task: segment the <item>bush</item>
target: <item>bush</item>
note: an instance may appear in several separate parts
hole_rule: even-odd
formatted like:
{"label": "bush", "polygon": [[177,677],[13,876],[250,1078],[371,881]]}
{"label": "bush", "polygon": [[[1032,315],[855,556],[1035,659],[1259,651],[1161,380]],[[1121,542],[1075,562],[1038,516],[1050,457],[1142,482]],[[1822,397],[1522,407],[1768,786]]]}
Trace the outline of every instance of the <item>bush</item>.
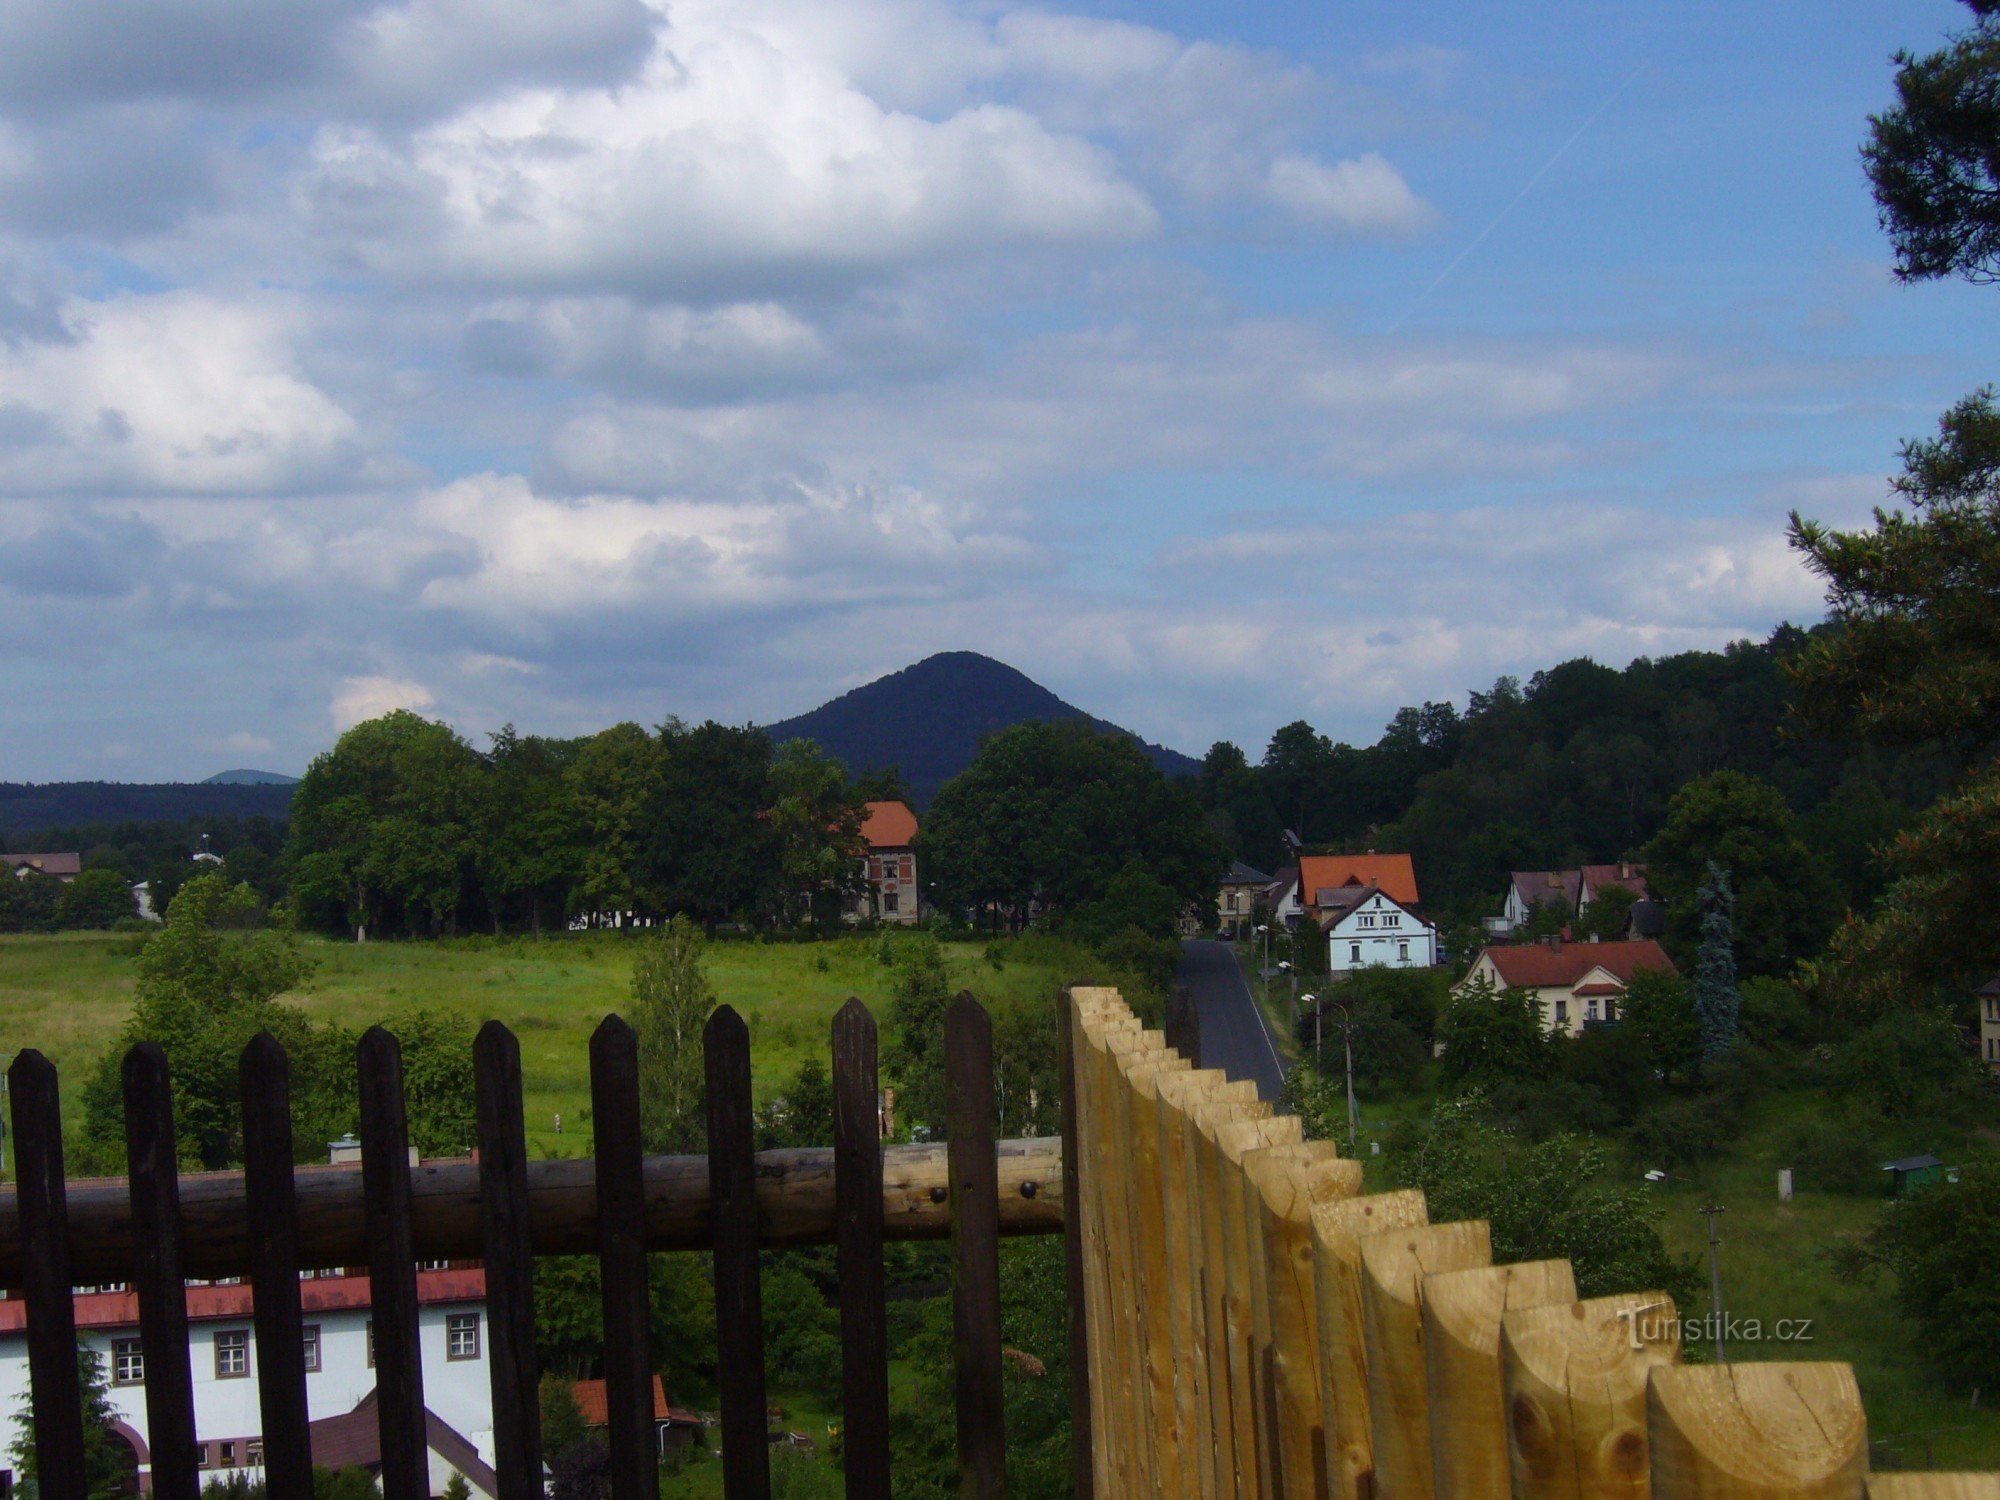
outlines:
{"label": "bush", "polygon": [[1642,1113],[1632,1127],[1629,1137],[1636,1156],[1646,1165],[1669,1170],[1694,1165],[1714,1155],[1730,1135],[1728,1124],[1711,1099],[1693,1098],[1662,1103]]}
{"label": "bush", "polygon": [[1868,1104],[1890,1120],[1926,1118],[1961,1120],[1983,1099],[1984,1083],[1978,1062],[1967,1053],[1948,1015],[1934,1007],[1896,1007],[1840,1045],[1835,1051],[1830,1078],[1837,1089]]}
{"label": "bush", "polygon": [[1962,1383],[1991,1389],[2000,1384],[2000,1257],[1993,1252],[2000,1239],[2000,1164],[1987,1159],[1963,1169],[1957,1182],[1939,1182],[1913,1192],[1892,1206],[1871,1238],[1873,1247],[1895,1275],[1897,1306],[1922,1330],[1921,1347],[1939,1368]]}
{"label": "bush", "polygon": [[1629,1123],[1659,1095],[1661,1087],[1646,1040],[1627,1023],[1590,1027],[1578,1036],[1556,1043],[1563,1076],[1579,1086],[1597,1093],[1607,1106],[1614,1126]]}
{"label": "bush", "polygon": [[1530,993],[1474,985],[1452,998],[1439,1020],[1438,1036],[1443,1048],[1440,1078],[1446,1089],[1456,1091],[1491,1083],[1523,1083],[1548,1077],[1555,1059],[1551,1041],[1544,1031],[1538,1004]]}

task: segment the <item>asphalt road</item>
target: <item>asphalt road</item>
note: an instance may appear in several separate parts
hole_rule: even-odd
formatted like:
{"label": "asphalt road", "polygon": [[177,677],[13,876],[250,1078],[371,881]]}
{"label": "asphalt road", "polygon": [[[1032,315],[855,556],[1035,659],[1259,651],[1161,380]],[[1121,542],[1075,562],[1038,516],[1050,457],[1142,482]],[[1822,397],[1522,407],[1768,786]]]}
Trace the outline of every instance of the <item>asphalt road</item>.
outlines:
{"label": "asphalt road", "polygon": [[1249,981],[1230,944],[1212,940],[1190,940],[1183,943],[1183,956],[1176,980],[1191,991],[1198,1007],[1202,1067],[1224,1069],[1232,1079],[1250,1078],[1256,1081],[1260,1096],[1276,1105],[1282,1100],[1284,1075],[1277,1046],[1251,991]]}

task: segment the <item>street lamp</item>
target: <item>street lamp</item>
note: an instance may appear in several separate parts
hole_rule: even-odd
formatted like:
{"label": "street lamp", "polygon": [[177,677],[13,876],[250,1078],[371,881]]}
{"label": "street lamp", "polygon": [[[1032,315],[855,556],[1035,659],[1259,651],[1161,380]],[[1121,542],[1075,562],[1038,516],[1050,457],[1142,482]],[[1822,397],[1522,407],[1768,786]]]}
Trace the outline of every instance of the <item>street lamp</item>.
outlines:
{"label": "street lamp", "polygon": [[1288,975],[1290,990],[1288,1017],[1288,1028],[1291,1036],[1296,1042],[1298,1013],[1297,974],[1293,963],[1288,960],[1281,960],[1277,968]]}
{"label": "street lamp", "polygon": [[1299,998],[1315,1006],[1315,1070],[1320,1072],[1323,1047],[1323,1024],[1324,1010],[1330,1005],[1339,1010],[1343,1017],[1342,1025],[1344,1045],[1346,1098],[1350,1152],[1350,1158],[1355,1154],[1358,1125],[1358,1106],[1354,1092],[1351,1043],[1351,1014],[1347,1006],[1339,1002],[1321,1000],[1318,996],[1309,993]]}
{"label": "street lamp", "polygon": [[1268,1008],[1269,994],[1269,924],[1258,924],[1254,932],[1263,939],[1260,967],[1260,975],[1262,982],[1264,1003]]}
{"label": "street lamp", "polygon": [[[1697,1210],[1706,1218],[1708,1231],[1707,1243],[1711,1282],[1711,1309],[1715,1322],[1715,1353],[1718,1363],[1727,1363],[1724,1333],[1726,1321],[1723,1308],[1722,1287],[1717,1251],[1720,1244],[1716,1218],[1726,1210],[1710,1194],[1709,1204]],[[1693,1180],[1654,1168],[1644,1174],[1647,1181],[1659,1184],[1670,1180],[1688,1182]]]}

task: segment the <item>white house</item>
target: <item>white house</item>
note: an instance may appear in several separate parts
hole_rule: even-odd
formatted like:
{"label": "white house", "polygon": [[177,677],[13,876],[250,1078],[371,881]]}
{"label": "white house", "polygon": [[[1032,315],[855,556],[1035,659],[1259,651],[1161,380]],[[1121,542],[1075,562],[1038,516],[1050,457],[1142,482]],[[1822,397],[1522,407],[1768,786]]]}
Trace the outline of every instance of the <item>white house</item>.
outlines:
{"label": "white house", "polygon": [[[436,1267],[417,1273],[425,1400],[431,1418],[432,1492],[440,1495],[454,1471],[464,1473],[475,1494],[496,1494],[483,1269]],[[336,1270],[304,1278],[301,1288],[306,1333],[308,1402],[316,1460],[369,1464],[375,1387],[370,1289],[367,1277]],[[263,1457],[258,1389],[259,1358],[247,1283],[189,1283],[187,1294],[196,1425],[204,1469],[261,1473]],[[136,1296],[123,1286],[80,1290],[74,1301],[79,1342],[99,1354],[110,1381],[118,1433],[131,1448],[142,1485],[149,1487],[150,1455],[144,1387],[146,1353],[140,1337]],[[0,1297],[0,1465],[31,1419],[24,1300]],[[12,1493],[12,1474],[0,1467],[0,1494]]]}
{"label": "white house", "polygon": [[1437,937],[1435,929],[1376,886],[1347,886],[1331,892],[1321,892],[1320,910],[1336,914],[1326,929],[1330,972],[1339,974],[1372,966],[1396,968],[1429,968],[1437,962]]}

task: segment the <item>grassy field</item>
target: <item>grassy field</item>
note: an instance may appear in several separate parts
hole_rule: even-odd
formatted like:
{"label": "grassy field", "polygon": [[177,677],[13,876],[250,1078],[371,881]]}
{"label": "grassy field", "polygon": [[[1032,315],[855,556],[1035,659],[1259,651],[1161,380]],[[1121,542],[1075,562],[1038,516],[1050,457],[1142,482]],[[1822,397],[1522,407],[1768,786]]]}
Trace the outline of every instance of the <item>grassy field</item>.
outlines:
{"label": "grassy field", "polygon": [[[592,1030],[606,1014],[628,1007],[635,938],[611,932],[557,937],[365,944],[306,939],[317,968],[308,990],[287,998],[315,1017],[359,1030],[419,1007],[455,1013],[477,1023],[497,1017],[521,1039],[530,1148],[543,1154],[581,1154],[588,1149],[587,1043]],[[113,1045],[131,1010],[137,940],[120,935],[0,936],[0,1055],[35,1046],[54,1060],[64,1079],[65,1119],[79,1118],[79,1090],[98,1059]],[[781,1087],[810,1053],[827,1057],[830,1018],[849,995],[861,998],[886,1025],[890,977],[871,936],[808,944],[716,943],[709,948],[710,975],[719,1000],[740,1010],[749,1026],[758,1096]],[[1003,957],[999,969],[988,960],[986,943],[946,945],[954,980],[988,1002],[1051,999],[1063,977],[1049,965]]]}

